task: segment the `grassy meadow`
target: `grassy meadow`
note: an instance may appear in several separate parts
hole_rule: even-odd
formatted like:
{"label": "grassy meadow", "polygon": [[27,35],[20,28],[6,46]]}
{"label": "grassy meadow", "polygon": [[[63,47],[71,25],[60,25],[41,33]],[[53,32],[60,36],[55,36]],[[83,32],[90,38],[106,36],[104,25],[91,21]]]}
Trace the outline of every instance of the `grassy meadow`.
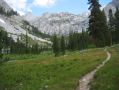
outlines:
{"label": "grassy meadow", "polygon": [[94,50],[83,51],[81,52],[77,51],[73,52],[69,52],[64,56],[54,57],[54,55],[50,53],[47,53],[39,55],[10,55],[8,56],[12,59],[11,61],[0,64],[0,90],[74,90],[76,87],[80,78],[87,73],[92,70],[104,60],[107,58],[105,51],[102,49],[92,49]]}

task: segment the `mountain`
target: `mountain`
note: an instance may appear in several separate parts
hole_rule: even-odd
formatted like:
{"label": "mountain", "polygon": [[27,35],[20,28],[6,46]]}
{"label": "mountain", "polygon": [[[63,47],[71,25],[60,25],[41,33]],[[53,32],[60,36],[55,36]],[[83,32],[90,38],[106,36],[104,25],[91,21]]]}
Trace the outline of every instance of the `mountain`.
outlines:
{"label": "mountain", "polygon": [[37,42],[41,45],[46,45],[51,44],[51,41],[46,40],[45,37],[47,37],[46,34],[40,33],[42,32],[37,31],[37,28],[36,28],[28,23],[28,22],[24,20],[24,18],[17,14],[13,10],[4,0],[1,0],[0,3],[0,8],[2,8],[0,12],[0,26],[4,28],[7,33],[8,31],[9,36],[12,37],[16,42],[18,37],[19,38],[24,42],[25,36],[27,31],[28,35],[27,33],[30,43],[30,44],[34,43],[38,43]]}
{"label": "mountain", "polygon": [[68,34],[70,30],[71,31],[74,31],[81,32],[83,27],[85,30],[88,26],[88,18],[87,20],[89,13],[90,12],[86,13],[88,12],[81,14],[83,15],[77,15],[66,12],[62,12],[58,13],[45,13],[41,16],[33,18],[35,17],[31,16],[31,14],[28,15],[28,14],[23,17],[31,23],[29,24],[35,25],[33,26],[38,27],[38,29],[42,32],[44,32],[51,35],[55,33],[58,34]]}
{"label": "mountain", "polygon": [[0,7],[2,7],[6,10],[4,11],[11,11],[12,9],[4,0],[0,0]]}
{"label": "mountain", "polygon": [[116,11],[116,7],[119,7],[119,0],[112,0],[112,2],[111,2],[107,5],[106,6],[104,9],[105,12],[107,17],[108,17],[109,10],[112,9],[113,13],[113,15]]}
{"label": "mountain", "polygon": [[[45,33],[46,34],[42,36],[47,36],[47,34],[49,34],[51,35],[55,33],[60,35],[63,34],[67,35],[70,31],[72,31],[81,32],[83,28],[84,29],[86,30],[88,27],[88,21],[89,21],[88,17],[90,13],[89,11],[82,14],[78,15],[77,15],[66,12],[54,13],[47,13],[49,12],[42,14],[44,15],[38,16],[33,16],[32,12],[31,14],[30,12],[23,16],[15,15],[10,16],[12,17],[8,17],[4,15],[0,14],[0,25],[4,27],[5,28],[7,32],[14,33],[12,34],[16,35],[16,37],[20,35],[20,34],[24,34],[25,36],[26,30],[30,30],[30,32],[34,32],[33,30],[34,28],[32,27],[37,27],[34,29],[38,28],[38,29],[37,33],[39,30],[41,34]],[[108,15],[109,9],[112,9],[114,14],[116,10],[117,9],[115,8],[119,6],[119,0],[114,0],[108,4],[104,9],[107,17]],[[4,9],[10,11],[13,9],[3,0],[0,1],[0,6],[4,8],[6,8]],[[43,41],[46,42],[48,41],[41,38],[43,37],[38,37],[40,36],[32,33],[27,34],[33,39],[34,39],[34,37],[43,42]],[[28,22],[25,27],[24,25],[24,21],[26,21]]]}
{"label": "mountain", "polygon": [[[82,31],[82,28],[86,30],[88,27],[88,19],[89,21],[88,17],[90,13],[89,11],[87,12],[86,12],[80,15],[77,15],[66,12],[56,13],[45,13],[41,16],[37,17],[35,17],[30,13],[24,16],[24,19],[30,22],[30,24],[35,25],[33,26],[38,27],[39,31],[44,32],[48,34],[52,34],[51,35],[55,33],[58,34],[67,34],[71,31],[75,31],[80,32]],[[109,4],[104,7],[104,11],[105,11],[107,18],[108,16],[109,9],[113,9],[112,10],[114,14],[116,10],[116,7],[119,7],[119,0],[113,0],[113,1],[109,3]]]}
{"label": "mountain", "polygon": [[30,22],[33,22],[31,21],[37,19],[38,18],[31,13],[33,12],[28,12],[26,15],[22,16],[24,20],[26,20]]}

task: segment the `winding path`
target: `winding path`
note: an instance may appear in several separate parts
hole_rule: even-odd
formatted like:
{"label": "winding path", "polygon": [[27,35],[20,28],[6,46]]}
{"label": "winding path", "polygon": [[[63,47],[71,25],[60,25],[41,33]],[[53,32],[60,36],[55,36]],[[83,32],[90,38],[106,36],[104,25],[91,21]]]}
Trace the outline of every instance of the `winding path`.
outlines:
{"label": "winding path", "polygon": [[89,90],[90,88],[89,84],[94,77],[95,73],[109,61],[111,57],[111,55],[107,50],[106,48],[105,50],[107,54],[107,57],[105,61],[101,62],[103,63],[98,66],[97,67],[97,68],[84,76],[79,80],[79,84],[76,89],[77,90]]}

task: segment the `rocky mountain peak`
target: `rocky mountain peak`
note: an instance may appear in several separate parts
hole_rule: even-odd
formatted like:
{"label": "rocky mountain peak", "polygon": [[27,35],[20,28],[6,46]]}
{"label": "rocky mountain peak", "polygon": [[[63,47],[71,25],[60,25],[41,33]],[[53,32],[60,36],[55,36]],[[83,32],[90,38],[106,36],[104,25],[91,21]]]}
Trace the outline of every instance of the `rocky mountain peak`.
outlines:
{"label": "rocky mountain peak", "polygon": [[[74,14],[66,12],[55,13],[51,13],[47,12],[45,13],[41,16],[37,17],[36,18],[31,20],[30,23],[36,27],[38,27],[38,29],[42,32],[44,32],[48,34],[52,34],[51,35],[55,33],[58,34],[68,34],[70,30],[75,31],[81,32],[82,28],[82,27],[86,27],[83,29],[86,29],[88,25],[87,22],[88,24],[88,16],[87,12],[79,15]],[[28,17],[27,14],[26,17]]]}
{"label": "rocky mountain peak", "polygon": [[119,7],[119,0],[111,0],[113,1],[109,3],[104,9],[107,17],[108,17],[109,11],[111,8],[113,12],[113,15],[116,11],[116,7]]}
{"label": "rocky mountain peak", "polygon": [[1,0],[0,1],[0,7],[4,8],[6,12],[7,11],[11,11],[13,9],[5,2],[7,1]]}
{"label": "rocky mountain peak", "polygon": [[25,20],[29,21],[29,22],[35,19],[37,17],[33,15],[32,12],[28,12],[26,15],[22,16]]}
{"label": "rocky mountain peak", "polygon": [[119,0],[113,0],[112,3],[117,6],[119,6]]}

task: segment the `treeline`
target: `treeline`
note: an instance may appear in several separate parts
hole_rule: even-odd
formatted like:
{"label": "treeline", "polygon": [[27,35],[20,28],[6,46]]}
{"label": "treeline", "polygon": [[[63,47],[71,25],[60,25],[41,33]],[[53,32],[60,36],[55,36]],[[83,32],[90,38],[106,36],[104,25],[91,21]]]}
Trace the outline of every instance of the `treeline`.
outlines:
{"label": "treeline", "polygon": [[52,44],[53,51],[55,55],[55,56],[64,55],[65,54],[66,46],[66,40],[64,36],[58,37],[55,33],[52,38],[53,46]]}
{"label": "treeline", "polygon": [[0,7],[0,14],[10,17],[8,16],[17,15],[19,14],[17,12],[13,10],[9,11],[7,11],[2,7]]}
{"label": "treeline", "polygon": [[116,13],[113,15],[111,8],[109,11],[109,20],[108,24],[109,30],[111,34],[111,38],[112,44],[118,44],[119,42],[119,9],[117,7],[116,9]]}
{"label": "treeline", "polygon": [[8,35],[7,31],[6,33],[4,29],[5,28],[0,27],[0,54],[9,54],[7,53],[12,54],[39,54],[43,51],[50,49],[49,48],[45,46],[41,46],[37,43],[33,44],[34,45],[29,45],[27,33],[26,34],[25,42],[20,41],[20,38],[18,38],[16,42],[9,36]]}
{"label": "treeline", "polygon": [[87,32],[83,30],[82,29],[82,33],[74,32],[70,32],[67,38],[67,36],[59,36],[55,34],[52,39],[53,45],[53,51],[55,55],[55,56],[64,55],[66,50],[73,51],[77,50],[81,50],[85,49],[89,47],[89,42],[91,46],[91,42],[89,41],[91,41],[89,36],[88,32]]}
{"label": "treeline", "polygon": [[69,33],[68,42],[67,46],[68,44],[67,49],[71,51],[75,50],[79,50],[86,49],[87,48],[90,41],[89,38],[88,32],[87,32],[83,30],[82,29],[82,33],[72,32]]}
{"label": "treeline", "polygon": [[9,42],[13,45],[10,46],[10,53],[8,54],[40,54],[42,52],[46,50],[48,50],[48,48],[47,47],[43,47],[39,46],[39,44],[38,43],[31,45],[25,45],[27,44],[22,42],[18,39],[17,38],[17,42],[15,42],[12,40]]}

